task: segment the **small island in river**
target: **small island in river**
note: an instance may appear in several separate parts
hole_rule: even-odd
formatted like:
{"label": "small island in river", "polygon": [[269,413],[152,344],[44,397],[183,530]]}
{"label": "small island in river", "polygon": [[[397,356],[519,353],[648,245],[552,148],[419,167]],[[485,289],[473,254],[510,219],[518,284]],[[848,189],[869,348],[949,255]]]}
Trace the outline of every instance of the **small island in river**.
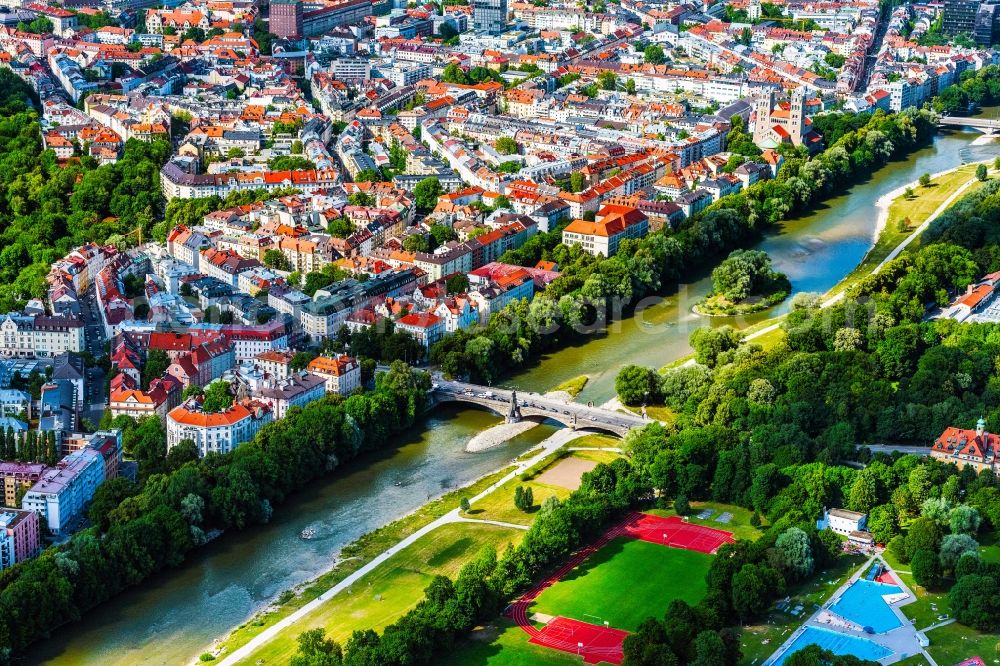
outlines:
{"label": "small island in river", "polygon": [[790,282],[784,274],[774,270],[770,258],[765,251],[754,250],[735,250],[712,271],[713,290],[693,308],[696,313],[711,316],[729,316],[747,314],[763,310],[782,302],[789,295],[791,288]]}

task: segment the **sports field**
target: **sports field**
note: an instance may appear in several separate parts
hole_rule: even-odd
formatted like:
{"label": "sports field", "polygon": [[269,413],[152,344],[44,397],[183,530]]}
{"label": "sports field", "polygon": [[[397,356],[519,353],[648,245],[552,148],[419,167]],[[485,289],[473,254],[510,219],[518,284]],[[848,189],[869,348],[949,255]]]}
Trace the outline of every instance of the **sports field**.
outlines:
{"label": "sports field", "polygon": [[[662,617],[671,601],[681,599],[693,605],[700,601],[706,591],[705,579],[711,560],[710,555],[627,537],[619,537],[611,541],[539,595],[529,609],[529,613],[538,612],[599,624],[607,621],[611,627],[633,631],[649,616]],[[642,585],[632,584],[641,578]]]}

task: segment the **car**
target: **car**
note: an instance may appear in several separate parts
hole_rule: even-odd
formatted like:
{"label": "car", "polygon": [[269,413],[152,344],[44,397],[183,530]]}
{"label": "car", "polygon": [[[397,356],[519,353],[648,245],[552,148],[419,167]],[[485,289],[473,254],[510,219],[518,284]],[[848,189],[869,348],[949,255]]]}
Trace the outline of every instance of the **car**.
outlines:
{"label": "car", "polygon": [[487,398],[487,395],[484,391],[483,393],[479,393],[476,397],[483,398]]}

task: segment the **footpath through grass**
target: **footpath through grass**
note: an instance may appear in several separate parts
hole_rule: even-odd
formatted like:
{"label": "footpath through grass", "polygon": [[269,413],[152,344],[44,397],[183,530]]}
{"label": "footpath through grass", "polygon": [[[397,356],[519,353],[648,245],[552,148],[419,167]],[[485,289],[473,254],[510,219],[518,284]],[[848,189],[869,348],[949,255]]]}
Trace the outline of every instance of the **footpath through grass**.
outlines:
{"label": "footpath through grass", "polygon": [[696,606],[707,590],[706,577],[712,556],[626,537],[620,537],[610,542],[541,594],[532,605],[529,611],[570,618],[599,625],[604,622],[615,628],[633,631],[648,617],[663,617],[671,601],[679,599]]}
{"label": "footpath through grass", "polygon": [[[912,199],[902,195],[890,203],[886,222],[874,245],[859,265],[829,292],[828,296],[844,291],[869,274],[901,243],[932,215],[951,195],[965,183],[975,177],[976,165],[969,164],[961,167],[950,173],[933,179],[929,187],[914,186]],[[963,195],[973,192],[980,184],[976,183],[966,189]],[[919,240],[915,240],[906,250],[919,248]]]}
{"label": "footpath through grass", "polygon": [[348,590],[337,595],[247,658],[241,663],[287,664],[297,650],[296,638],[301,632],[318,627],[325,627],[327,636],[343,643],[348,639],[353,631],[371,628],[380,631],[411,609],[424,597],[424,591],[435,575],[446,575],[453,578],[465,563],[475,558],[482,548],[489,546],[502,552],[507,543],[518,544],[525,533],[521,530],[483,524],[458,523],[445,525],[423,537],[382,564]]}
{"label": "footpath through grass", "polygon": [[[422,506],[415,512],[363,536],[345,547],[341,552],[341,559],[335,567],[307,584],[297,593],[290,592],[283,593],[275,604],[253,617],[233,631],[216,647],[228,654],[243,645],[266,629],[310,602],[376,557],[380,553],[457,506],[462,496],[472,496],[486,489],[507,473],[509,467],[487,476],[468,486],[451,492]],[[299,629],[297,624],[291,630]]]}

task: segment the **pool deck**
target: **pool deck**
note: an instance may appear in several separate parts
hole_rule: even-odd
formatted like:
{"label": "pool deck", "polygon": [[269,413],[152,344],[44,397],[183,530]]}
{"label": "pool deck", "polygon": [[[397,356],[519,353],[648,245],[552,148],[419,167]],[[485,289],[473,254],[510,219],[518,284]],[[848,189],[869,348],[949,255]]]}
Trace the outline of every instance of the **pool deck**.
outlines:
{"label": "pool deck", "polygon": [[895,663],[918,653],[922,654],[931,666],[938,666],[921,645],[921,637],[925,643],[927,638],[915,629],[912,622],[901,612],[900,607],[916,601],[916,594],[895,574],[896,585],[909,595],[906,599],[889,606],[903,625],[882,634],[868,634],[862,631],[820,622],[817,620],[824,612],[837,616],[830,608],[847,589],[863,576],[877,560],[888,570],[892,569],[877,553],[870,558],[818,609],[797,629],[788,638],[761,666],[770,666],[783,656],[788,649],[803,632],[809,626],[868,640],[892,651],[892,655],[880,659],[879,663],[888,665]]}

